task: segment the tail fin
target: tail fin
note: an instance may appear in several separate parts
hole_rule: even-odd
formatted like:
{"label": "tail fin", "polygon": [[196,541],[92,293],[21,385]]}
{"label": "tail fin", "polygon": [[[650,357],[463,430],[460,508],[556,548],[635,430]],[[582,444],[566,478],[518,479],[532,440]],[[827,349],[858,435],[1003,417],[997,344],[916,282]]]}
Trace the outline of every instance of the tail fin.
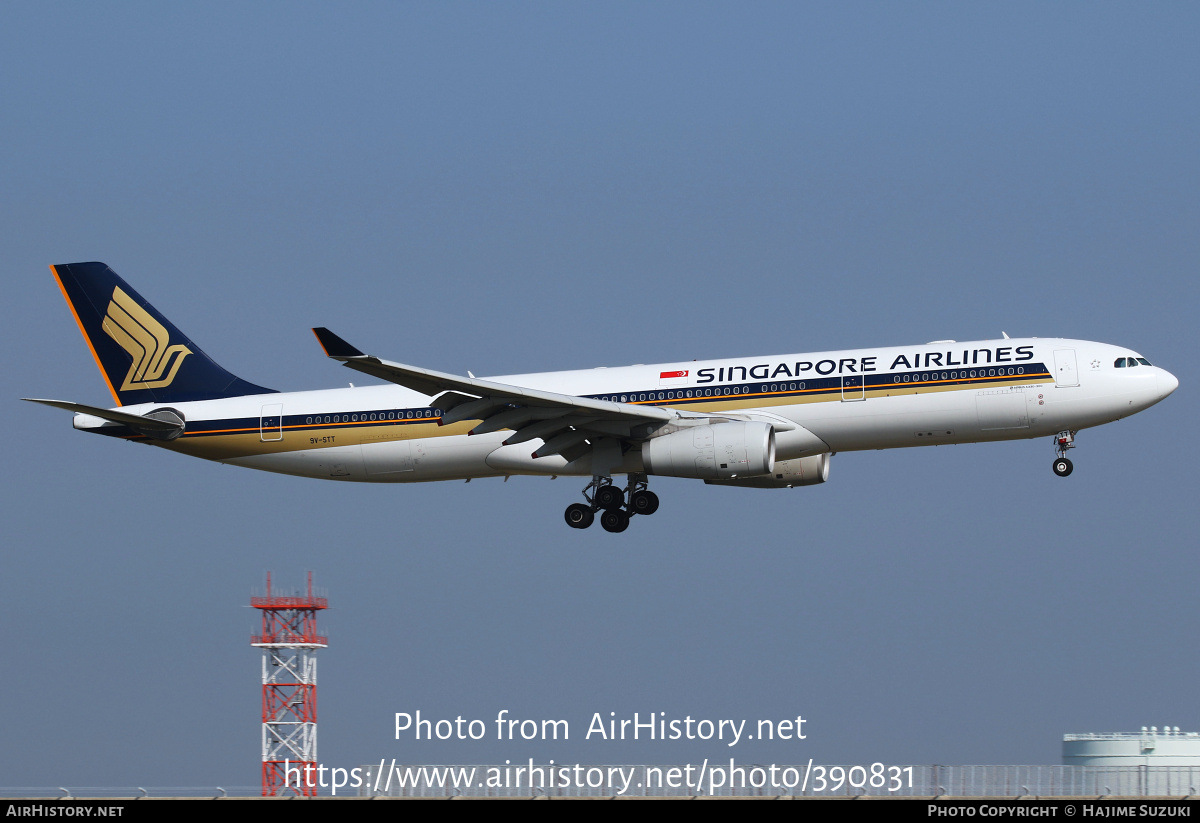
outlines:
{"label": "tail fin", "polygon": [[118,405],[181,402],[266,393],[274,391],[244,381],[219,366],[104,263],[90,262],[50,266],[74,316]]}

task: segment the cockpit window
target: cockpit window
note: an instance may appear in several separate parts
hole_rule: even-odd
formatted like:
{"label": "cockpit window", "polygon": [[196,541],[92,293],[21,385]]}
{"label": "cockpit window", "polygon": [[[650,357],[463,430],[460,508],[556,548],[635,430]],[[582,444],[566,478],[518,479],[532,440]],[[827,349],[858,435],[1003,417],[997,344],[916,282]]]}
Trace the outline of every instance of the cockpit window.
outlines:
{"label": "cockpit window", "polygon": [[1141,364],[1147,366],[1153,365],[1145,358],[1140,357],[1136,360]]}
{"label": "cockpit window", "polygon": [[1118,358],[1115,360],[1114,367],[1117,368],[1126,368],[1126,358]]}

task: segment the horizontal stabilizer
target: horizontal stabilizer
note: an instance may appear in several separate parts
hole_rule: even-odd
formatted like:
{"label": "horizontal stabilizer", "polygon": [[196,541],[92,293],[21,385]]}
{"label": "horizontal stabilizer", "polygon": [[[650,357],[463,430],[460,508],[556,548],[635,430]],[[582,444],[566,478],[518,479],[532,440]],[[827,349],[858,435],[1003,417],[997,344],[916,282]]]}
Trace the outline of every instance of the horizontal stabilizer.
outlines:
{"label": "horizontal stabilizer", "polygon": [[45,399],[23,398],[24,400],[92,416],[128,426],[138,432],[160,439],[170,439],[182,432],[184,425],[173,420],[161,419],[69,402]]}

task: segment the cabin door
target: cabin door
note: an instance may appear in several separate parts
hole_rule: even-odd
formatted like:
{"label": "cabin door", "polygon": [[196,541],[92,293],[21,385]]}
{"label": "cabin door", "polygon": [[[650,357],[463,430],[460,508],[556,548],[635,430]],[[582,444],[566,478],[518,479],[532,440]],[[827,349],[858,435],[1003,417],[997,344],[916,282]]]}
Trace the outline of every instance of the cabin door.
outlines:
{"label": "cabin door", "polygon": [[1076,353],[1074,349],[1063,349],[1054,351],[1056,387],[1071,387],[1079,385]]}
{"label": "cabin door", "polygon": [[260,441],[265,442],[282,440],[282,404],[270,404],[261,406],[260,429]]}

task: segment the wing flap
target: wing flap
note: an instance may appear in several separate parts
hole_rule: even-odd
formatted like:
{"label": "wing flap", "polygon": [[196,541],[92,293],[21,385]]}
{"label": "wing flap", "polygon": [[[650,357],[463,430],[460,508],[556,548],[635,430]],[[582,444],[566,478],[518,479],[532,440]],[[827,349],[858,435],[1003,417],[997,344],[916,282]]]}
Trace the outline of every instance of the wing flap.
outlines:
{"label": "wing flap", "polygon": [[552,419],[533,422],[518,429],[514,429],[514,433],[504,441],[504,445],[511,445],[539,438],[547,440],[559,432],[572,427],[582,427],[591,422],[592,418],[583,418],[573,415],[566,415]]}

